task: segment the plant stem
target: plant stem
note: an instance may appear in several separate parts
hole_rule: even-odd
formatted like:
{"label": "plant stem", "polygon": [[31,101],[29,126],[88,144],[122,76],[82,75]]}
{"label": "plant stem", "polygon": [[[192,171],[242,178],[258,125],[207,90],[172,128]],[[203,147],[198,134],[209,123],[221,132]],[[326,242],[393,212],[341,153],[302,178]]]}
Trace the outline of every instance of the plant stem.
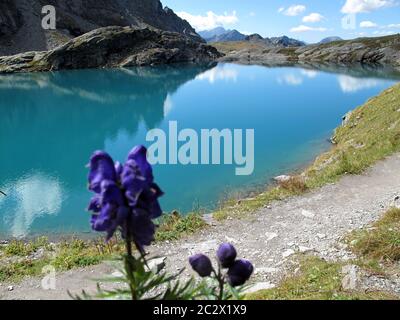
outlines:
{"label": "plant stem", "polygon": [[132,257],[132,245],[130,239],[126,239],[125,244],[126,245],[126,249],[128,257]]}
{"label": "plant stem", "polygon": [[219,301],[222,301],[223,299],[224,285],[224,281],[223,279],[219,279],[219,290],[220,288],[219,297]]}
{"label": "plant stem", "polygon": [[224,278],[221,271],[221,267],[219,264],[218,269],[218,273],[213,270],[215,276],[219,284],[219,291],[218,300],[221,301],[223,300],[224,286]]}
{"label": "plant stem", "polygon": [[131,299],[133,300],[137,300],[136,294],[135,292],[135,288],[133,284],[134,277],[132,265],[133,256],[132,253],[132,244],[131,235],[129,229],[129,221],[130,219],[128,218],[126,224],[127,222],[127,229],[126,227],[127,233],[125,242],[126,248],[127,256],[125,265],[129,283],[129,285],[131,293]]}

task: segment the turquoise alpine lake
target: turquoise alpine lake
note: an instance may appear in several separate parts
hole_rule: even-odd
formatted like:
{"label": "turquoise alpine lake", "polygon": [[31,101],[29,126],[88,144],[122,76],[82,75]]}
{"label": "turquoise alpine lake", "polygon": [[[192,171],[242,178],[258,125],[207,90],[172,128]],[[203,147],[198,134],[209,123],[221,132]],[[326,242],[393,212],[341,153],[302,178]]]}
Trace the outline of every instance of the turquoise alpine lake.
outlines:
{"label": "turquoise alpine lake", "polygon": [[89,216],[86,207],[91,196],[87,189],[87,163],[94,150],[105,150],[116,160],[123,162],[131,149],[140,143],[148,147],[153,143],[145,140],[148,130],[160,128],[167,134],[171,123],[177,123],[178,130],[191,129],[200,135],[201,129],[242,129],[254,129],[254,170],[251,175],[235,175],[236,164],[206,164],[190,165],[165,163],[154,166],[155,179],[166,194],[160,201],[165,212],[176,210],[185,213],[201,208],[210,213],[225,197],[254,190],[269,183],[273,177],[304,167],[320,153],[330,148],[329,140],[333,129],[341,123],[343,115],[399,80],[395,73],[364,69],[322,70],[294,67],[273,68],[230,64],[204,65],[206,66],[184,65],[104,70],[85,70],[44,73],[0,75],[0,188],[6,195],[0,194],[0,238],[27,237],[43,234],[54,235],[90,233]]}

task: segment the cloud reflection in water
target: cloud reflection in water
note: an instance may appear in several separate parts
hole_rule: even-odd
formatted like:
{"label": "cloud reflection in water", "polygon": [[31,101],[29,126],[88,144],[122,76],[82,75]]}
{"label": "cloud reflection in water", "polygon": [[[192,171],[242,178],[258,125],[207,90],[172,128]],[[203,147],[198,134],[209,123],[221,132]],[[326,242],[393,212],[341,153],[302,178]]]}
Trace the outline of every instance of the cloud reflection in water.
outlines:
{"label": "cloud reflection in water", "polygon": [[10,233],[13,237],[20,238],[27,236],[32,225],[36,219],[46,215],[57,215],[61,209],[63,200],[63,191],[58,179],[40,173],[36,173],[29,176],[8,184],[4,189],[8,196],[0,200],[0,207],[6,205],[9,201],[8,208],[12,207],[15,209],[9,211],[13,213],[12,217],[8,215],[5,219],[10,229]]}
{"label": "cloud reflection in water", "polygon": [[369,78],[357,78],[345,75],[339,75],[338,77],[338,81],[342,92],[347,93],[354,93],[359,91],[362,90],[373,88],[379,85],[380,82],[378,80]]}
{"label": "cloud reflection in water", "polygon": [[203,73],[202,73],[196,77],[196,80],[207,80],[210,84],[214,84],[216,81],[221,80],[236,82],[238,77],[238,70],[223,64],[220,64],[214,68]]}

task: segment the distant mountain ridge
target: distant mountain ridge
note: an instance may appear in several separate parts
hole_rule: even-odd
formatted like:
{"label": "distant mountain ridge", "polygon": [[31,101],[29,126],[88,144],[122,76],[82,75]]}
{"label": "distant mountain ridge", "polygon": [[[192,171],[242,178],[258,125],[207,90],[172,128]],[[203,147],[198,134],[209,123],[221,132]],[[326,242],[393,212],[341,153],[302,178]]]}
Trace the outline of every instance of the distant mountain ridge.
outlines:
{"label": "distant mountain ridge", "polygon": [[213,29],[199,32],[198,34],[206,41],[210,43],[215,42],[220,42],[239,41],[243,41],[246,37],[246,35],[245,35],[234,29],[235,30],[226,30],[226,29],[222,27],[218,27]]}
{"label": "distant mountain ridge", "polygon": [[222,27],[218,27],[213,29],[205,31],[202,31],[198,33],[201,37],[209,43],[218,42],[244,41],[257,42],[263,43],[268,46],[283,47],[297,47],[306,45],[304,42],[284,36],[280,37],[264,38],[260,35],[256,33],[249,35],[245,35],[236,30],[227,30]]}
{"label": "distant mountain ridge", "polygon": [[225,33],[218,36],[214,36],[206,41],[210,43],[215,42],[220,42],[239,41],[243,41],[246,37],[245,35],[241,33],[236,30],[230,30]]}
{"label": "distant mountain ridge", "polygon": [[333,37],[328,37],[323,39],[318,43],[321,44],[330,43],[333,42],[338,41],[342,41],[344,40],[340,37],[336,36],[331,36]]}
{"label": "distant mountain ridge", "polygon": [[207,41],[207,40],[217,36],[219,36],[229,31],[222,27],[217,27],[209,30],[199,31],[198,33],[203,39]]}
{"label": "distant mountain ridge", "polygon": [[[110,26],[135,26],[139,28],[151,27],[167,31],[177,32],[198,41],[203,41],[187,21],[180,18],[169,7],[164,7],[159,0],[85,0],[0,0],[0,55],[9,55],[24,52],[49,50],[73,38],[98,28]],[[52,5],[56,8],[57,18],[57,30],[44,30],[41,25],[42,16],[41,12],[43,5]]]}
{"label": "distant mountain ridge", "polygon": [[245,40],[251,42],[256,42],[261,43],[267,46],[276,47],[299,47],[304,46],[307,44],[304,42],[300,41],[296,39],[290,38],[286,36],[277,37],[265,38],[258,34],[253,34],[248,36],[247,37],[246,35]]}

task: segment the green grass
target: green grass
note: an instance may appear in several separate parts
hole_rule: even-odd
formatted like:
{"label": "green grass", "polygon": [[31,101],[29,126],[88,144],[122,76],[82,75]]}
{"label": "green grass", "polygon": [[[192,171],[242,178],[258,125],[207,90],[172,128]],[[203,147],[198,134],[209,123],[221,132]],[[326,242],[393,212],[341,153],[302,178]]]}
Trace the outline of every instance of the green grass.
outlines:
{"label": "green grass", "polygon": [[372,271],[382,273],[389,273],[398,266],[397,264],[400,260],[400,209],[394,208],[386,212],[381,219],[374,223],[371,227],[361,230],[354,231],[348,236],[346,240],[349,244],[352,251],[359,257],[358,262],[359,265]]}
{"label": "green grass", "polygon": [[207,225],[200,213],[191,213],[185,216],[181,216],[178,212],[174,212],[168,215],[164,215],[161,219],[160,226],[157,230],[156,237],[156,241],[169,241],[176,240],[194,233],[200,229],[204,229]]}
{"label": "green grass", "polygon": [[106,244],[100,240],[93,242],[87,242],[77,239],[73,239],[75,240],[62,242],[58,245],[55,257],[51,260],[51,264],[59,271],[68,270],[78,267],[84,267],[98,264],[104,260],[109,259],[122,251],[124,247],[119,241],[113,241],[107,244]]}
{"label": "green grass", "polygon": [[17,256],[22,257],[27,256],[32,254],[40,248],[42,248],[46,249],[49,247],[49,243],[47,238],[45,237],[41,237],[39,238],[38,238],[33,241],[27,243],[23,241],[19,240],[14,240],[12,241],[2,250],[6,256]]}
{"label": "green grass", "polygon": [[381,159],[400,151],[400,85],[398,84],[381,93],[353,111],[350,116],[346,126],[341,126],[335,130],[334,137],[335,145],[327,152],[318,157],[301,175],[296,175],[288,183],[270,187],[264,192],[249,199],[230,199],[222,203],[219,209],[213,215],[218,220],[229,218],[240,218],[245,217],[275,200],[279,200],[311,190],[336,181],[346,174],[359,174]]}
{"label": "green grass", "polygon": [[342,290],[341,283],[343,276],[341,272],[343,265],[340,263],[331,263],[313,256],[299,256],[300,269],[296,275],[292,275],[283,280],[277,288],[262,290],[246,296],[246,300],[369,300],[397,299],[399,298],[384,292],[359,292],[355,291],[349,292]]}
{"label": "green grass", "polygon": [[[86,266],[96,265],[104,261],[112,258],[124,251],[124,245],[120,239],[112,239],[109,243],[105,243],[103,239],[85,241],[78,239],[72,239],[60,241],[55,245],[51,245],[46,237],[42,237],[35,240],[29,241],[14,240],[5,246],[0,246],[0,282],[16,282],[20,281],[27,276],[36,276],[40,275],[44,266],[51,265],[58,271],[64,271]],[[192,213],[186,216],[182,216],[175,212],[169,215],[165,215],[159,220],[160,225],[156,233],[156,241],[176,240],[189,235],[207,226],[206,222],[202,219],[200,213]],[[35,258],[34,255],[39,249],[43,249],[43,255]]]}
{"label": "green grass", "polygon": [[265,192],[257,195],[255,197],[244,199],[230,199],[223,202],[219,209],[216,210],[213,214],[214,219],[218,221],[224,220],[228,218],[232,218],[239,219],[244,218],[251,214],[255,212],[259,209],[275,200],[282,200],[286,198],[291,195],[290,191],[280,187],[274,187],[276,188],[271,188]]}
{"label": "green grass", "polygon": [[[17,240],[11,242],[6,246],[1,247],[0,252],[0,281],[17,282],[28,276],[39,276],[42,272],[42,268],[47,265],[52,265],[58,271],[64,271],[79,267],[84,267],[97,264],[114,256],[122,252],[123,247],[118,240],[114,240],[107,244],[103,240],[87,241],[76,239],[62,241],[56,245],[51,246],[46,238],[42,237],[38,239],[30,242],[17,241]],[[43,255],[36,258],[32,255],[40,249],[43,249]]]}

